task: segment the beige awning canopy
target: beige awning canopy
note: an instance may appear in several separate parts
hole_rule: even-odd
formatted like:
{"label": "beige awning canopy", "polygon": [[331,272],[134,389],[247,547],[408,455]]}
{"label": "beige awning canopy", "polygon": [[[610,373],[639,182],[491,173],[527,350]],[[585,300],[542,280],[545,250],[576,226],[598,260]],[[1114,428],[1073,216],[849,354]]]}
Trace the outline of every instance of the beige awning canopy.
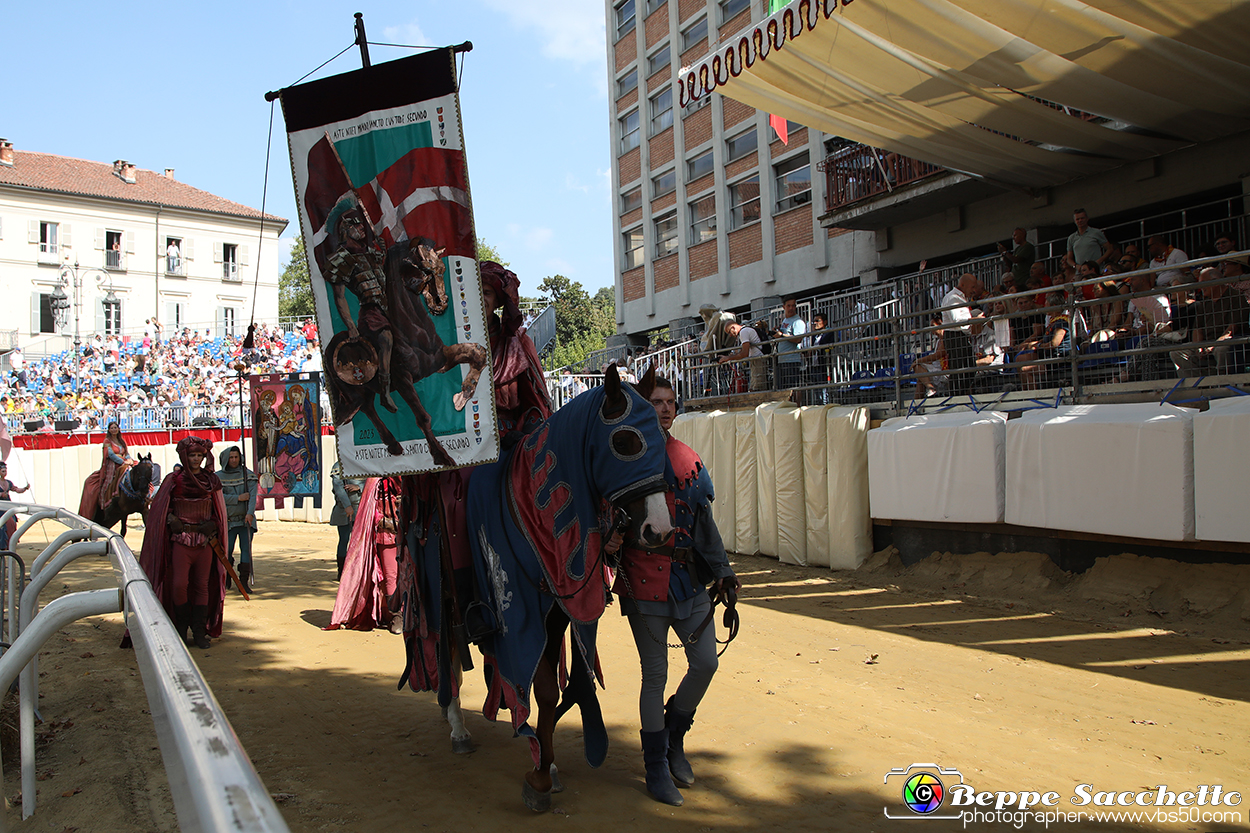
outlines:
{"label": "beige awning canopy", "polygon": [[1007,185],[1041,187],[1250,128],[1250,0],[893,0],[799,0],[720,45],[704,61],[683,70],[679,78],[681,105],[716,91],[753,107],[835,135]]}

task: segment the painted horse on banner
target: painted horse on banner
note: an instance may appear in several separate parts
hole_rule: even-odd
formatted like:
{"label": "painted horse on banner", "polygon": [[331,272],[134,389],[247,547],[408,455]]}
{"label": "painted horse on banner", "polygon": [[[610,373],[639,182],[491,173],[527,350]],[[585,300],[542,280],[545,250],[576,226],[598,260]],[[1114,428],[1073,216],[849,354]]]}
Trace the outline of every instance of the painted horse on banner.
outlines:
{"label": "painted horse on banner", "polygon": [[[594,686],[602,681],[596,653],[596,629],[607,600],[600,519],[628,512],[643,539],[657,545],[672,532],[665,496],[665,439],[647,398],[654,375],[650,372],[635,389],[621,381],[615,367],[610,367],[604,385],[575,398],[521,440],[499,462],[474,468],[468,489],[467,524],[480,603],[474,617],[474,637],[483,653],[488,696],[482,713],[493,721],[500,707],[508,709],[515,732],[529,739],[535,768],[526,774],[522,792],[527,807],[540,812],[550,807],[554,767],[553,731],[558,718],[576,704],[581,712],[587,761],[597,767],[606,757],[608,741]],[[567,678],[563,688],[565,632],[571,633]],[[535,706],[539,714],[536,728],[528,721]],[[438,615],[423,618],[426,623],[442,621]],[[426,600],[415,605],[425,617]]]}

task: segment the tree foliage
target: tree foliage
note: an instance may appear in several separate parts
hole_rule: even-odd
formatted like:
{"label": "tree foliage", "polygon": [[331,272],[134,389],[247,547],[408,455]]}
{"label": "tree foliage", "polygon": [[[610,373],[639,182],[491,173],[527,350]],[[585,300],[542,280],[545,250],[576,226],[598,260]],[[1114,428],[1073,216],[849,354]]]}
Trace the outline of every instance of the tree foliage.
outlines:
{"label": "tree foliage", "polygon": [[592,298],[579,283],[561,275],[554,275],[545,279],[539,288],[544,298],[556,308],[556,344],[548,362],[551,367],[579,366],[588,354],[605,346],[607,336],[615,333],[615,319],[614,290],[609,287],[602,288]]}
{"label": "tree foliage", "polygon": [[279,278],[279,316],[284,317],[310,317],[314,315],[315,307],[310,281],[310,276],[305,251],[304,241],[301,233],[290,250],[290,258]]}
{"label": "tree foliage", "polygon": [[509,267],[509,262],[503,260],[497,248],[491,245],[483,238],[478,238],[476,245],[476,257],[479,262],[488,260],[496,262],[505,267]]}

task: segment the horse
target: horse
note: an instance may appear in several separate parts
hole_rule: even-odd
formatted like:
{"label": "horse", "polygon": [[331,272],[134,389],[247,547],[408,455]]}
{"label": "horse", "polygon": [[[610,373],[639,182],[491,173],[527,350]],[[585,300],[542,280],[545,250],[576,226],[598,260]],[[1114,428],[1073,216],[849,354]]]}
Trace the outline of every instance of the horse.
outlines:
{"label": "horse", "polygon": [[127,469],[118,482],[118,491],[105,507],[98,509],[93,519],[95,523],[110,529],[120,521],[121,525],[120,534],[124,537],[127,531],[126,520],[131,513],[139,512],[146,526],[147,512],[153,487],[158,486],[161,478],[160,466],[154,463],[150,454],[138,456],[138,462]]}
{"label": "horse", "polygon": [[[509,709],[514,730],[529,739],[534,768],[526,773],[521,790],[525,806],[540,813],[550,808],[552,792],[562,789],[556,780],[553,734],[556,721],[575,704],[581,711],[587,761],[596,767],[606,758],[608,739],[594,688],[599,675],[595,642],[597,621],[607,603],[601,521],[627,511],[643,541],[657,546],[672,530],[665,497],[665,439],[648,398],[655,377],[652,369],[636,389],[622,382],[615,366],[609,367],[603,386],[580,395],[519,441],[498,462],[475,467],[468,485],[467,522],[479,598],[471,635],[482,650],[488,693],[483,714],[493,721],[501,705]],[[446,699],[447,680],[438,680],[445,714],[452,726],[453,751],[472,751],[456,698]],[[419,608],[421,627],[436,630],[444,619],[436,612],[442,598],[427,582],[417,584],[428,596],[405,601]],[[421,662],[426,675],[435,659],[416,644],[405,677]],[[565,633],[571,634],[567,682],[561,690]],[[538,714],[537,727],[530,726],[531,691]]]}
{"label": "horse", "polygon": [[[375,352],[349,340],[345,332],[334,335],[326,349],[336,372],[326,375],[336,396],[335,417],[341,425],[348,422],[361,411],[372,421],[390,454],[400,456],[404,450],[376,412],[375,397],[393,391],[407,403],[437,465],[455,465],[433,431],[431,418],[417,395],[413,384],[435,373],[444,373],[462,363],[470,366],[459,391],[453,396],[453,407],[459,412],[472,397],[488,356],[483,346],[472,343],[446,345],[437,333],[431,313],[442,314],[447,308],[443,261],[429,238],[402,240],[387,249],[384,268],[386,279],[387,315],[393,330],[390,391],[382,391],[377,374],[352,371],[371,362],[369,357],[356,354]],[[347,372],[338,372],[340,366]]]}

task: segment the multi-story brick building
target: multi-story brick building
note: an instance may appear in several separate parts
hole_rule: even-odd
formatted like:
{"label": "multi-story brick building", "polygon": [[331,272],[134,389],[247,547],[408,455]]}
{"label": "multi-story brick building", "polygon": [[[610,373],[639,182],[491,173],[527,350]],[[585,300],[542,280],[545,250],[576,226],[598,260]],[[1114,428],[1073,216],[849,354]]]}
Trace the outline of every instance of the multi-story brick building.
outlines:
{"label": "multi-story brick building", "polygon": [[768,115],[717,93],[686,109],[677,106],[674,82],[681,67],[706,56],[710,47],[763,15],[761,3],[748,0],[607,0],[612,136],[618,329],[633,335],[697,316],[699,305],[709,302],[726,309],[747,307],[755,301],[847,281],[856,275],[829,265],[856,263],[856,249],[871,250],[871,236],[822,228],[817,207],[824,198],[824,180],[811,174],[824,155],[825,134],[791,123],[785,144],[768,124]]}
{"label": "multi-story brick building", "polygon": [[[252,313],[253,281],[259,272],[255,317],[270,320],[277,318],[278,238],[288,221],[255,210],[177,181],[171,168],[159,174],[120,160],[110,164],[14,149],[12,143],[0,139],[0,284],[9,302],[0,308],[0,349],[22,348],[35,355],[69,348],[77,327],[83,339],[94,333],[141,334],[146,320],[154,317],[167,329],[193,327],[224,336],[244,329]],[[72,305],[57,318],[54,296]],[[79,279],[77,298],[70,268],[77,264]]]}
{"label": "multi-story brick building", "polygon": [[[1027,188],[971,172],[958,172],[791,123],[788,144],[783,144],[769,125],[769,115],[712,90],[682,108],[677,80],[683,67],[695,68],[710,55],[740,50],[736,35],[767,18],[768,0],[606,0],[618,332],[630,336],[693,320],[704,302],[735,311],[770,309],[783,294],[827,297],[827,291],[895,279],[901,284],[870,303],[899,296],[925,260],[957,271],[977,256],[988,278],[1002,271],[992,255],[1019,225],[1052,268],[1060,256],[1078,206],[1120,242],[1143,242],[1148,234],[1163,234],[1194,255],[1218,233],[1232,233],[1242,247],[1249,244],[1245,195],[1250,193],[1250,149],[1240,103],[1230,101],[1208,135],[1163,136],[1152,156],[1139,152],[1099,160],[1085,171],[1068,163],[1093,156],[1051,152],[1054,170],[1040,164]],[[1029,106],[1046,107],[1078,122],[1079,132],[1111,143],[1139,141],[1126,124],[1153,125],[1155,114],[1144,110],[1134,123],[1033,98]],[[1195,117],[1212,118],[1201,106],[1217,108],[1206,99],[1192,106]],[[1138,82],[1146,86],[1160,77],[1137,72]],[[790,12],[808,15],[807,4],[791,3]],[[1036,142],[1021,142],[1020,151],[1037,154]],[[860,4],[839,11],[853,21]],[[1021,140],[999,132],[995,141]]]}

